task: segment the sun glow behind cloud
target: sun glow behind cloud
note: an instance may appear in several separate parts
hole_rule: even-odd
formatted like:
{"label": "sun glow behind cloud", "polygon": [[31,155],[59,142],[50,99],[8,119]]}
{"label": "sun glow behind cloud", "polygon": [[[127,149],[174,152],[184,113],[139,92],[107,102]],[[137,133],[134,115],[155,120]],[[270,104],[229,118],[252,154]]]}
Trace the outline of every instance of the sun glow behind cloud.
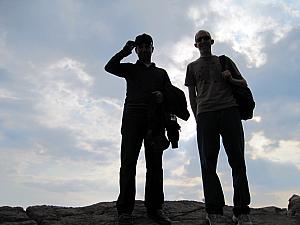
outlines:
{"label": "sun glow behind cloud", "polygon": [[[248,67],[260,67],[267,63],[267,56],[264,50],[266,45],[270,44],[268,35],[271,35],[271,43],[273,44],[279,41],[287,35],[292,30],[294,21],[292,22],[284,17],[280,18],[270,16],[262,13],[264,11],[254,10],[249,10],[249,8],[257,8],[260,3],[255,1],[256,5],[251,1],[238,4],[234,1],[230,0],[223,1],[217,0],[213,0],[205,7],[200,7],[194,6],[189,9],[188,15],[194,22],[196,27],[203,27],[206,21],[210,20],[213,24],[211,32],[215,41],[224,42],[230,44],[235,51],[247,57]],[[297,17],[299,12],[297,9],[293,11],[285,4],[279,4],[287,13]],[[266,9],[270,5],[262,3],[262,4]]]}

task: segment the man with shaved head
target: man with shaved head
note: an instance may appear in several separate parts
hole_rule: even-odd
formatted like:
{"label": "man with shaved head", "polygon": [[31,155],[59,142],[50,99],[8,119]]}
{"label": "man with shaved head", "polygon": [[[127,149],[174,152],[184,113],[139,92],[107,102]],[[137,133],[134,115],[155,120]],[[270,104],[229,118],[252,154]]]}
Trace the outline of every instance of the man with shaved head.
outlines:
{"label": "man with shaved head", "polygon": [[[246,80],[243,78],[232,60],[226,57],[226,61],[234,71],[226,70],[222,71],[222,66],[219,57],[212,54],[211,48],[214,43],[209,31],[201,30],[196,33],[194,46],[200,50],[200,58],[190,63],[187,68],[185,84],[188,88],[191,107],[197,123],[197,139],[201,165],[205,201],[207,216],[210,225],[225,225],[225,221],[223,215],[223,208],[225,204],[223,192],[220,181],[216,172],[218,155],[220,148],[220,135],[232,170],[234,194],[233,200],[234,204],[233,213],[233,221],[239,225],[252,225],[249,215],[250,196],[246,172],[246,168],[244,156],[244,136],[242,123],[237,103],[232,93],[231,84],[248,86]],[[233,79],[232,72],[236,73]]]}

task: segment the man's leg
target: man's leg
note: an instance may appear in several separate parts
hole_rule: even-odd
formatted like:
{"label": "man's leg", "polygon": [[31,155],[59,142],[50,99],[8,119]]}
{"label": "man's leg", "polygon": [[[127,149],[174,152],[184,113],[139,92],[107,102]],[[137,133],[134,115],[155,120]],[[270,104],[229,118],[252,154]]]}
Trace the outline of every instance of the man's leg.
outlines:
{"label": "man's leg", "polygon": [[244,134],[242,124],[238,110],[238,108],[234,107],[222,111],[221,130],[222,138],[224,147],[227,154],[229,163],[232,169],[233,184],[234,190],[234,199],[233,197],[234,205],[234,214],[237,216],[241,214],[248,214],[250,210],[249,208],[250,200],[250,195],[247,177],[246,172],[246,168],[244,154]]}
{"label": "man's leg", "polygon": [[203,184],[205,201],[206,206],[206,210],[208,214],[223,214],[223,207],[225,204],[224,197],[220,181],[216,172],[217,162],[220,146],[219,123],[219,112],[209,112],[205,113],[200,113],[197,118],[197,139],[199,152],[200,156],[202,175]]}
{"label": "man's leg", "polygon": [[121,157],[120,180],[119,179],[120,187],[120,193],[116,204],[119,215],[123,213],[131,214],[134,208],[136,188],[135,183],[136,170],[136,166],[139,154],[143,139],[143,120],[141,117],[130,115],[123,115],[122,125],[122,129],[121,131],[122,135],[121,150]]}
{"label": "man's leg", "polygon": [[145,206],[150,209],[161,209],[164,201],[163,182],[163,176],[162,159],[163,151],[156,151],[146,146],[145,147],[146,171],[146,175],[145,196]]}
{"label": "man's leg", "polygon": [[163,175],[162,160],[163,150],[159,151],[145,146],[146,170],[147,168],[146,176],[145,199],[145,205],[147,209],[147,213],[149,218],[153,219],[157,223],[163,225],[170,225],[172,222],[165,214],[162,209],[163,201],[164,203],[163,182]]}

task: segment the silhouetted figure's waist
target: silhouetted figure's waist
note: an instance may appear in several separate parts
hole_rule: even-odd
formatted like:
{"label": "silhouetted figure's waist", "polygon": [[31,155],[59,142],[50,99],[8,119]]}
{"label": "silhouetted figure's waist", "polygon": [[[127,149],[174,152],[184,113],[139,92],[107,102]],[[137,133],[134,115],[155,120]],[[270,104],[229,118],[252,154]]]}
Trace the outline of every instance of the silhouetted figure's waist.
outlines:
{"label": "silhouetted figure's waist", "polygon": [[141,114],[139,113],[143,114],[147,114],[149,108],[149,104],[144,102],[139,102],[135,103],[131,102],[125,102],[124,107],[124,113],[130,113],[130,114],[132,113],[137,114],[135,113]]}

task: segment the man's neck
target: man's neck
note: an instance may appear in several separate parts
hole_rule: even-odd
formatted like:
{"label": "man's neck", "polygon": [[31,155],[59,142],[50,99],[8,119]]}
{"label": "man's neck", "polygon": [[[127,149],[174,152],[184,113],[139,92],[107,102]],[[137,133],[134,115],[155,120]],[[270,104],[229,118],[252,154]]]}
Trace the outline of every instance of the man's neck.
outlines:
{"label": "man's neck", "polygon": [[200,55],[200,58],[209,58],[213,55]]}
{"label": "man's neck", "polygon": [[151,61],[152,60],[140,60],[142,63],[148,67],[152,64]]}
{"label": "man's neck", "polygon": [[201,53],[200,51],[200,57],[211,57],[212,55],[212,53],[210,52],[203,52]]}
{"label": "man's neck", "polygon": [[200,57],[211,57],[212,56],[212,52],[211,49],[201,49],[200,52]]}

